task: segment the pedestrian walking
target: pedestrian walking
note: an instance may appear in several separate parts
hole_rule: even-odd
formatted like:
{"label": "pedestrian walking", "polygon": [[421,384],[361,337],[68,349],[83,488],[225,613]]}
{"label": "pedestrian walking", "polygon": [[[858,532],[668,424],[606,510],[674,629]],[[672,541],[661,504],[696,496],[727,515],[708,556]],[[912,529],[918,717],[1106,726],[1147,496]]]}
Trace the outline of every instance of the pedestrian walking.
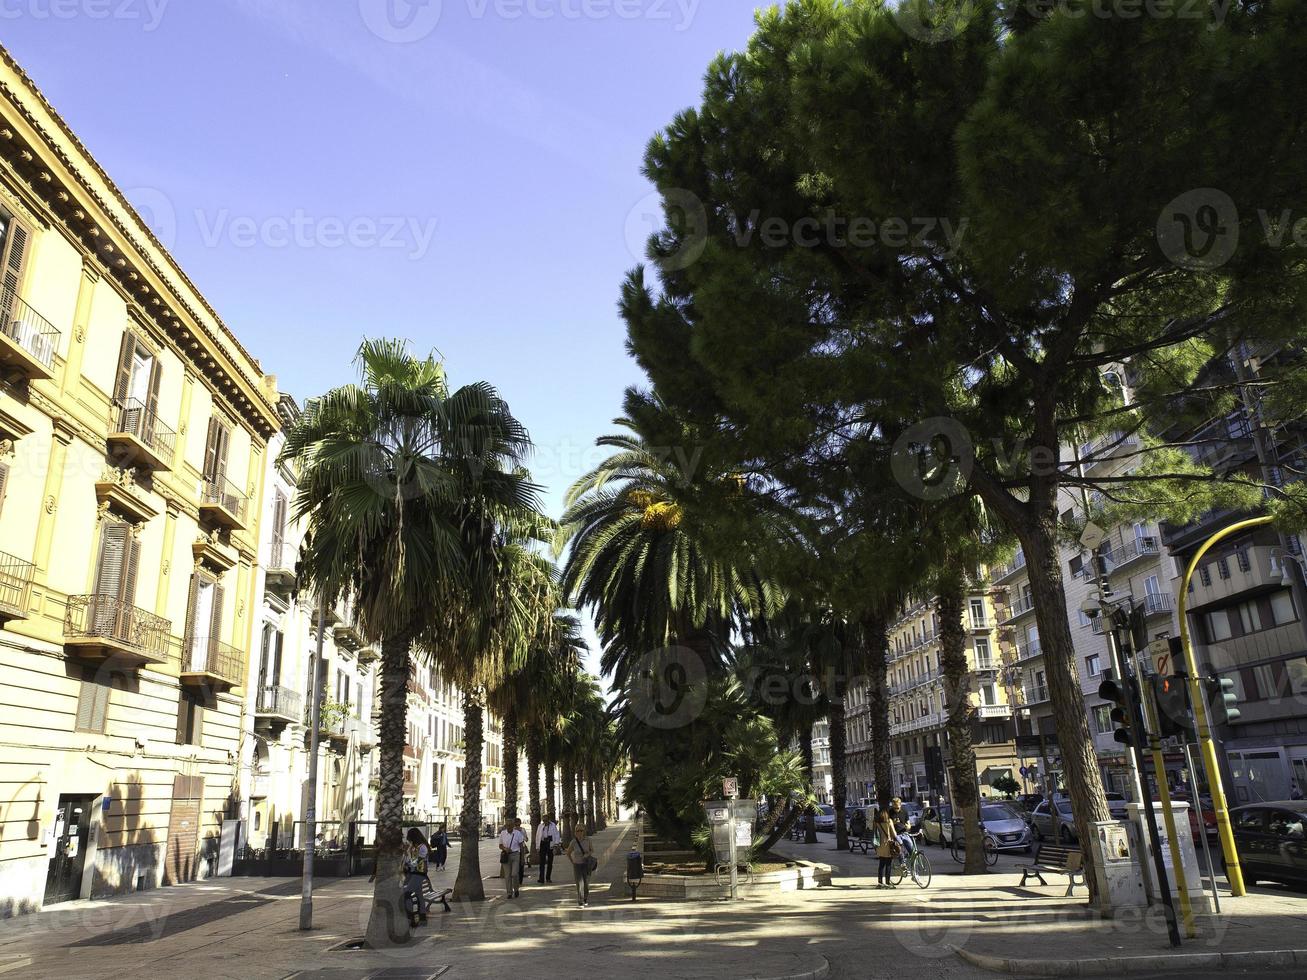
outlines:
{"label": "pedestrian walking", "polygon": [[891,888],[891,872],[893,860],[897,853],[897,844],[894,825],[888,808],[882,808],[877,811],[874,825],[877,842],[878,872],[878,889]]}
{"label": "pedestrian walking", "polygon": [[515,828],[511,822],[506,822],[498,837],[501,871],[505,882],[506,898],[516,898],[520,893],[519,877],[520,849],[525,837],[522,831]]}
{"label": "pedestrian walking", "polygon": [[446,825],[441,823],[431,838],[430,846],[433,863],[437,871],[443,871],[447,862],[449,842]]}
{"label": "pedestrian walking", "polygon": [[514,818],[513,822],[515,831],[520,835],[521,842],[519,848],[518,877],[518,888],[523,883],[526,867],[529,862],[529,840],[521,818]]}
{"label": "pedestrian walking", "polygon": [[594,857],[593,844],[587,838],[584,825],[579,822],[574,826],[573,837],[564,851],[572,862],[579,909],[588,907],[589,878],[597,866],[597,861]]}
{"label": "pedestrian walking", "polygon": [[552,872],[556,847],[561,846],[562,840],[560,829],[552,813],[546,815],[544,819],[537,829],[536,840],[537,857],[539,868],[539,883],[552,882]]}
{"label": "pedestrian walking", "polygon": [[1299,785],[1295,782],[1292,787],[1290,796],[1291,800],[1298,801],[1303,799],[1303,793]]}
{"label": "pedestrian walking", "polygon": [[424,887],[431,887],[427,874],[428,866],[427,859],[429,851],[425,837],[422,832],[415,827],[411,827],[405,836],[408,846],[407,853],[403,866],[404,877],[402,887],[404,906],[409,917],[411,926],[416,927],[427,921],[427,911],[424,896]]}

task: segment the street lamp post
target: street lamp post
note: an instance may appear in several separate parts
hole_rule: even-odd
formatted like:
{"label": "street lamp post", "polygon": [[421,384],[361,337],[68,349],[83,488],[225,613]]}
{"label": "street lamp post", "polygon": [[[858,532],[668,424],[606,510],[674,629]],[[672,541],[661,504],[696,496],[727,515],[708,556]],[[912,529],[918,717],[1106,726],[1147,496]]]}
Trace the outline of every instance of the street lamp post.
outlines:
{"label": "street lamp post", "polygon": [[311,672],[310,747],[305,829],[306,835],[303,863],[301,900],[299,927],[301,931],[312,930],[313,908],[314,849],[316,842],[316,809],[319,735],[322,693],[321,686],[321,666],[323,661],[327,606],[325,590],[319,596],[316,648]]}

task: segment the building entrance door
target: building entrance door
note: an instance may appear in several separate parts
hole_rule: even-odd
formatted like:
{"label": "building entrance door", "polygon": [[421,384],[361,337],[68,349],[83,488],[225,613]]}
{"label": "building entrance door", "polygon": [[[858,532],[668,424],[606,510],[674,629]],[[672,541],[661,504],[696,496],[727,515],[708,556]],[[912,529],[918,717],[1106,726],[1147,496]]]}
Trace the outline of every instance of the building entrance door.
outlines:
{"label": "building entrance door", "polygon": [[198,838],[203,788],[203,778],[177,774],[174,780],[173,798],[170,815],[164,874],[164,884],[173,884],[191,881],[196,877],[198,857]]}
{"label": "building entrance door", "polygon": [[94,797],[86,795],[61,795],[53,832],[53,853],[50,859],[44,901],[46,905],[79,899],[89,837],[90,817]]}

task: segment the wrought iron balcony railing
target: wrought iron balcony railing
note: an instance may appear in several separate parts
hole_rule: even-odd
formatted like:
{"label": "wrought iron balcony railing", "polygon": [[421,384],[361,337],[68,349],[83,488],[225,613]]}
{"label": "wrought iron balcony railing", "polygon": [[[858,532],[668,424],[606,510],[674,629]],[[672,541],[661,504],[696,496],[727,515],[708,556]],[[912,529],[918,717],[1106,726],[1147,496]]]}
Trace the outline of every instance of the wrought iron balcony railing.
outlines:
{"label": "wrought iron balcony railing", "polygon": [[260,688],[258,692],[256,713],[293,720],[301,718],[303,709],[303,698],[300,693],[284,686],[268,685]]}
{"label": "wrought iron balcony railing", "polygon": [[248,499],[235,485],[225,478],[218,477],[214,479],[206,478],[202,484],[200,502],[201,508],[218,517],[221,523],[244,527]]}
{"label": "wrought iron balcony railing", "polygon": [[216,681],[237,687],[241,682],[243,670],[243,655],[237,647],[206,637],[196,637],[191,640],[182,665],[183,680],[196,679],[208,683]]}
{"label": "wrought iron balcony railing", "polygon": [[0,333],[11,348],[15,349],[28,368],[47,378],[53,374],[54,360],[61,332],[17,295],[13,288],[7,287],[0,291]]}
{"label": "wrought iron balcony railing", "polygon": [[171,625],[170,621],[133,605],[113,595],[94,594],[69,597],[65,616],[64,633],[66,645],[82,647],[98,647],[111,653],[133,656],[142,660],[158,663],[167,661]]}
{"label": "wrought iron balcony railing", "polygon": [[30,601],[31,591],[35,568],[32,564],[0,551],[0,620],[25,618]]}
{"label": "wrought iron balcony railing", "polygon": [[119,408],[117,420],[109,439],[121,461],[156,469],[171,469],[175,453],[176,433],[158,419],[157,412],[152,411],[138,399],[131,398],[123,402]]}

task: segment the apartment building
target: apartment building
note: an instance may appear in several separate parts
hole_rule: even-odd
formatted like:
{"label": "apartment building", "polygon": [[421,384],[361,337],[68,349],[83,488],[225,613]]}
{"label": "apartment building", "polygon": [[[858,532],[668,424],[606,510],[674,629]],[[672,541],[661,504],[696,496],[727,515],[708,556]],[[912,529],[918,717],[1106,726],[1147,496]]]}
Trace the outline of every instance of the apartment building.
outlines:
{"label": "apartment building", "polygon": [[828,721],[824,719],[814,724],[812,731],[813,765],[813,791],[821,803],[834,803],[834,789],[830,751],[830,734]]}
{"label": "apartment building", "polygon": [[257,594],[261,510],[269,439],[279,426],[274,393],[259,367],[8,53],[0,51],[0,539],[0,743],[0,916],[71,899],[119,894],[213,873],[223,819],[238,817],[241,720]]}
{"label": "apartment building", "polygon": [[[256,850],[268,844],[274,824],[280,846],[301,847],[307,803],[312,669],[318,637],[318,601],[312,594],[298,592],[295,569],[304,529],[291,515],[297,480],[293,466],[278,462],[285,437],[279,432],[270,439],[265,465],[263,506],[252,654],[246,684],[248,696],[242,730],[240,781],[245,840]],[[377,732],[374,711],[379,649],[361,636],[347,600],[326,611],[318,685],[323,697],[319,726],[316,811],[323,841],[344,843],[350,822],[371,822],[375,816],[374,794],[370,790],[377,760]],[[282,394],[276,407],[283,427],[293,425],[300,413],[294,399]]]}
{"label": "apartment building", "polygon": [[[890,625],[888,687],[890,702],[891,776],[896,793],[906,799],[940,795],[952,798],[947,729],[948,706],[940,662],[940,625],[933,601],[915,600],[906,606]],[[987,583],[970,590],[964,602],[963,624],[970,677],[970,698],[975,710],[972,738],[976,755],[977,779],[982,793],[994,794],[990,784],[1004,774],[1016,777],[1021,765],[1016,753],[1012,723],[1013,709],[1004,680],[1005,667],[998,639],[998,623],[993,594]]]}

